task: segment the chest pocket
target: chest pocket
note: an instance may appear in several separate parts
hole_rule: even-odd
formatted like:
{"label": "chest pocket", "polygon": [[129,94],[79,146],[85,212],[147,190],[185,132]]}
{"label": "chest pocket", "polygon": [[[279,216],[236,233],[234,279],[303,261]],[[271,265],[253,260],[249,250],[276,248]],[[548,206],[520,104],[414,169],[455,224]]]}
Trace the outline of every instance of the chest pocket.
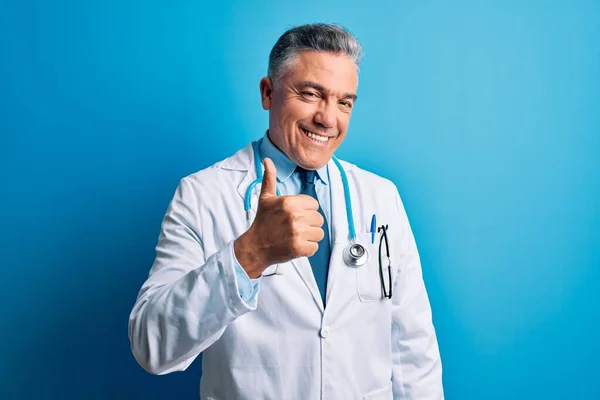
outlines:
{"label": "chest pocket", "polygon": [[[356,285],[358,297],[361,302],[370,302],[379,301],[386,299],[383,294],[382,284],[380,275],[379,258],[379,239],[380,235],[376,232],[374,243],[371,243],[371,233],[366,233],[362,232],[357,234],[357,242],[366,248],[368,255],[368,259],[366,263],[358,267],[354,267],[356,270]],[[385,248],[382,248],[382,265],[384,268],[384,280],[387,288],[389,287],[387,271],[388,260],[385,256]]]}

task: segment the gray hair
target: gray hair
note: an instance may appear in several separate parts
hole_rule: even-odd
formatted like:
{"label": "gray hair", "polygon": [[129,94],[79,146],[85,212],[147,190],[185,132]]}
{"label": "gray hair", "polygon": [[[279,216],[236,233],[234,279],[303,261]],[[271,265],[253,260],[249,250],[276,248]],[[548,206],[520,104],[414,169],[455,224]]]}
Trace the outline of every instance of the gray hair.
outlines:
{"label": "gray hair", "polygon": [[314,51],[346,56],[354,62],[358,70],[360,62],[362,58],[362,47],[358,40],[346,29],[338,25],[332,24],[317,23],[298,26],[290,29],[283,34],[278,40],[272,49],[269,57],[268,76],[275,85],[294,61],[298,53],[305,51]]}

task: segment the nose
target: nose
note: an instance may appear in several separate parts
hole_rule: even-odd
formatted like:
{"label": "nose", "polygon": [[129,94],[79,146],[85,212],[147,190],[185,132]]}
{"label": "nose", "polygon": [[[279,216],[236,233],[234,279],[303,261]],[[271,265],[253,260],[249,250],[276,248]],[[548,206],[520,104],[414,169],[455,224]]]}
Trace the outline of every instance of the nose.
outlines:
{"label": "nose", "polygon": [[335,106],[332,102],[326,101],[327,102],[322,102],[321,106],[316,113],[314,117],[314,122],[325,129],[330,129],[335,127],[336,123],[336,110]]}

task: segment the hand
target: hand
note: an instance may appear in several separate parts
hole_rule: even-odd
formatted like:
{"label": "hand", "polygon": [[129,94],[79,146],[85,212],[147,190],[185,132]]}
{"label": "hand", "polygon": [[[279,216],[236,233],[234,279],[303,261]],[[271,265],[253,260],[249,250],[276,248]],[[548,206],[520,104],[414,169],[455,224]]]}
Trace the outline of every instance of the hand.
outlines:
{"label": "hand", "polygon": [[307,195],[277,196],[276,191],[276,179],[277,173],[274,163],[266,157],[263,162],[265,170],[255,219],[249,229],[234,242],[234,249],[236,257],[251,279],[261,275],[264,270],[271,265],[282,263],[304,256],[311,256],[318,250],[318,242],[324,238],[323,224],[324,220],[318,211],[319,205],[315,199]]}

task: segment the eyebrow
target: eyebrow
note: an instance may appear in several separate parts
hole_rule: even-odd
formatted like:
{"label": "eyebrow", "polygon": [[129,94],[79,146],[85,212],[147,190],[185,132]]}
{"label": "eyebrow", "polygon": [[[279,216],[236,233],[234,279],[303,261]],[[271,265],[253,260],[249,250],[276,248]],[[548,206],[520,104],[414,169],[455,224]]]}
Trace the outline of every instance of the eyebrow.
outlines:
{"label": "eyebrow", "polygon": [[[319,91],[323,93],[329,93],[330,91],[325,88],[325,87],[317,83],[310,81],[303,81],[298,84],[299,89],[300,88],[305,88],[309,87]],[[355,93],[347,93],[343,94],[342,99],[351,99],[354,101],[356,101],[358,97]]]}

